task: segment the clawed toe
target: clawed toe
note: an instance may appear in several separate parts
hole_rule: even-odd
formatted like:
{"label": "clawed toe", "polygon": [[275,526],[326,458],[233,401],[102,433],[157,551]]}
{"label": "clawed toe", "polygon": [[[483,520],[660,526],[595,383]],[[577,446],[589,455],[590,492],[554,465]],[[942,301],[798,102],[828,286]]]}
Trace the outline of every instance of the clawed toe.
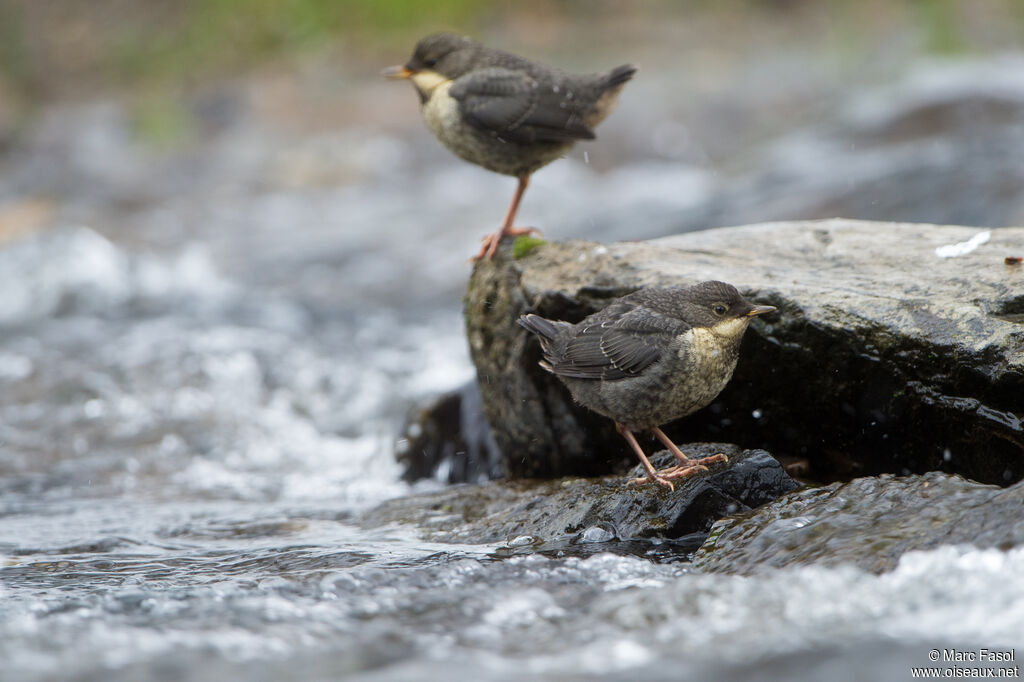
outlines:
{"label": "clawed toe", "polygon": [[680,465],[659,471],[659,475],[667,479],[673,479],[684,478],[695,475],[699,473],[708,471],[708,467],[695,462],[684,466]]}
{"label": "clawed toe", "polygon": [[529,227],[520,228],[516,227],[509,227],[494,233],[486,235],[482,238],[482,244],[479,252],[472,257],[471,261],[475,261],[483,259],[492,260],[503,238],[507,236],[515,237],[533,234],[542,235],[541,231],[537,228]]}
{"label": "clawed toe", "polygon": [[627,482],[627,485],[642,485],[652,483],[656,483],[662,486],[667,487],[670,491],[674,491],[674,485],[666,478],[660,474],[656,474],[652,476],[646,476],[632,479]]}
{"label": "clawed toe", "polygon": [[723,453],[719,453],[714,455],[690,460],[691,463],[695,464],[704,465],[706,466],[714,463],[723,462],[729,462],[728,457]]}
{"label": "clawed toe", "polygon": [[509,227],[504,233],[504,235],[513,236],[525,236],[533,234],[541,236],[543,234],[538,228],[532,227],[525,227],[521,228],[517,227]]}
{"label": "clawed toe", "polygon": [[689,459],[684,463],[659,471],[659,475],[669,479],[676,478],[683,478],[694,475],[698,473],[708,471],[708,465],[720,462],[728,462],[728,458],[724,453],[720,453],[706,457],[693,459]]}
{"label": "clawed toe", "polygon": [[482,244],[480,250],[469,260],[476,261],[486,258],[488,260],[493,259],[501,239],[500,233],[485,235],[482,239]]}

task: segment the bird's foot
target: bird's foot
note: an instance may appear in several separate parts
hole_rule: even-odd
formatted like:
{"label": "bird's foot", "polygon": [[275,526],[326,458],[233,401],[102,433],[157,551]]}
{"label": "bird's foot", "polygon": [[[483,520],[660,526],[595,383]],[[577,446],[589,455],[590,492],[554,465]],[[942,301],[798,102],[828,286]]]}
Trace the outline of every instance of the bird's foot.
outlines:
{"label": "bird's foot", "polygon": [[472,259],[474,261],[484,258],[488,260],[492,260],[502,239],[507,236],[515,237],[533,234],[542,234],[539,229],[531,227],[520,228],[511,226],[487,235],[482,238],[482,244],[480,250]]}
{"label": "bird's foot", "polygon": [[631,479],[626,485],[641,485],[651,483],[656,483],[674,491],[672,480],[686,478],[709,470],[708,465],[715,463],[728,461],[728,457],[723,452],[714,455],[697,459],[688,459],[686,463],[656,471],[651,471],[647,476]]}
{"label": "bird's foot", "polygon": [[687,478],[695,475],[699,473],[708,471],[708,466],[694,462],[685,466],[681,465],[661,470],[657,474],[666,479],[676,479]]}
{"label": "bird's foot", "polygon": [[533,234],[542,235],[542,233],[538,228],[532,227],[510,227],[501,234],[502,237],[507,236],[511,236],[516,237],[521,236],[525,236]]}
{"label": "bird's foot", "polygon": [[680,462],[680,464],[663,471],[673,471],[678,469],[685,470],[695,466],[703,467],[705,470],[709,465],[720,462],[728,462],[728,457],[723,453],[720,453],[706,457],[693,459],[687,458],[685,462]]}

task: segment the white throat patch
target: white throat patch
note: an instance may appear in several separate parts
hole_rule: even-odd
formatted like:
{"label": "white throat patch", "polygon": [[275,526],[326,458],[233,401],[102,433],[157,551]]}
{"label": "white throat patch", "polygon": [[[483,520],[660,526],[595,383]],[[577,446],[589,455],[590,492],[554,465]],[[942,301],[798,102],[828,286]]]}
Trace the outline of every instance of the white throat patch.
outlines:
{"label": "white throat patch", "polygon": [[719,358],[723,352],[735,347],[735,345],[742,336],[749,322],[749,318],[743,317],[723,320],[712,327],[693,327],[682,334],[689,341],[689,352],[685,342],[680,350],[680,356],[694,350],[698,357]]}
{"label": "white throat patch", "polygon": [[421,70],[411,75],[410,78],[417,89],[420,92],[428,99],[435,89],[439,86],[451,80],[433,70]]}
{"label": "white throat patch", "polygon": [[749,317],[734,317],[720,321],[710,328],[711,332],[717,336],[729,339],[742,335],[750,321]]}

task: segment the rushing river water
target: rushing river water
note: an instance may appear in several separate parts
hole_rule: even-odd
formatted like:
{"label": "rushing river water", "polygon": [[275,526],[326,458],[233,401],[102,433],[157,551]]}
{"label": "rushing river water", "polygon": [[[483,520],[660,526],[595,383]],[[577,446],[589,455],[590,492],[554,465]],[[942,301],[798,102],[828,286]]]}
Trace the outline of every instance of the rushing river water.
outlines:
{"label": "rushing river water", "polygon": [[[161,156],[135,147],[122,109],[104,104],[50,113],[1,163],[0,198],[22,212],[50,212],[53,227],[7,240],[0,254],[0,680],[438,679],[904,679],[937,648],[1014,648],[1024,658],[1024,552],[947,547],[906,556],[895,571],[878,577],[850,568],[799,567],[748,578],[695,573],[685,562],[597,552],[587,556],[501,558],[496,546],[426,545],[412,528],[360,529],[355,519],[381,500],[439,484],[403,484],[392,452],[399,425],[410,406],[472,377],[462,333],[459,302],[476,238],[495,225],[512,190],[511,181],[449,159],[422,130],[409,138],[356,129],[290,141],[240,123],[190,154]],[[764,143],[738,174],[671,159],[632,159],[599,172],[588,164],[600,141],[539,173],[521,214],[555,238],[635,239],[730,222],[824,214],[998,224],[1024,220],[1020,191],[1024,145],[1024,59],[1012,56],[971,66],[931,67],[901,83],[855,97],[823,124]],[[606,125],[611,143],[630,147],[626,123],[650,109],[627,103]],[[947,126],[908,134],[904,124],[918,117]],[[680,131],[666,124],[652,129],[661,140]]]}

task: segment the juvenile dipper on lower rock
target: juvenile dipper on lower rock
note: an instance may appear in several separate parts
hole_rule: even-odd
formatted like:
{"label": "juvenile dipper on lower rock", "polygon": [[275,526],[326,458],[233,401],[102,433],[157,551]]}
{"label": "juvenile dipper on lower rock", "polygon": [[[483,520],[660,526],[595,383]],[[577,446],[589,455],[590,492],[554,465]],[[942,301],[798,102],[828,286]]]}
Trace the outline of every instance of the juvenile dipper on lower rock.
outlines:
{"label": "juvenile dipper on lower rock", "polygon": [[[730,380],[736,365],[740,342],[753,317],[775,311],[775,307],[750,304],[731,284],[710,280],[690,287],[648,287],[621,298],[576,324],[549,320],[530,313],[519,318],[518,323],[539,337],[544,357],[541,366],[558,377],[568,388],[577,402],[615,421],[618,430],[638,456],[648,476],[632,480],[632,484],[654,482],[672,489],[671,479],[683,478],[706,469],[706,464],[728,460],[724,454],[691,460],[658,428],[663,424],[690,414],[710,404]],[[679,465],[656,472],[631,431],[648,428],[676,458]]]}
{"label": "juvenile dipper on lower rock", "polygon": [[386,77],[410,79],[418,92],[425,121],[438,140],[459,157],[492,171],[518,177],[518,186],[498,232],[486,237],[477,258],[492,258],[503,236],[526,234],[534,230],[513,227],[513,222],[531,173],[565,154],[577,140],[595,138],[593,128],[609,114],[622,87],[633,75],[637,68],[626,64],[604,74],[582,75],[571,74],[486,46],[471,39],[449,33],[439,33],[420,39],[408,63],[383,70]]}

